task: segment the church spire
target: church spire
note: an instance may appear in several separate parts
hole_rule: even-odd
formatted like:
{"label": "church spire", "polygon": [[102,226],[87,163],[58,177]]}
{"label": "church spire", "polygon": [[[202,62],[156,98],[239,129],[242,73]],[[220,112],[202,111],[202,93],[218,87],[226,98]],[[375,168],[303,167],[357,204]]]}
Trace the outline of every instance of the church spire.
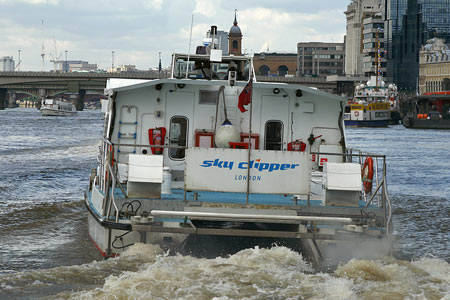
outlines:
{"label": "church spire", "polygon": [[242,55],[241,51],[242,35],[241,29],[239,28],[237,20],[237,9],[235,9],[235,16],[234,20],[233,25],[230,29],[228,36],[229,44],[229,54],[238,55]]}

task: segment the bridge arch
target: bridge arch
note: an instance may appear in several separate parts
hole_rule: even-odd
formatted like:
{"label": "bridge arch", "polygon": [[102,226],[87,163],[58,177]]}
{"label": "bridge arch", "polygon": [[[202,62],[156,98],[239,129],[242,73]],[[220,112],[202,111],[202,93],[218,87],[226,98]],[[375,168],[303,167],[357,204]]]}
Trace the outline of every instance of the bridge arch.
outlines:
{"label": "bridge arch", "polygon": [[24,94],[32,97],[36,99],[36,100],[38,99],[38,95],[35,93],[23,90],[19,90],[9,89],[9,91],[11,91],[17,94]]}

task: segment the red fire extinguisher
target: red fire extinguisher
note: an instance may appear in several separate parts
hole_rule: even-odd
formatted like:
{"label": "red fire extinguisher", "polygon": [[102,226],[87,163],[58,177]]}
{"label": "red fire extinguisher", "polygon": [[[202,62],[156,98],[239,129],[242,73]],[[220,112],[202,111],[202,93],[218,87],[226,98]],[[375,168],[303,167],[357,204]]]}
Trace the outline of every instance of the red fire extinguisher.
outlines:
{"label": "red fire extinguisher", "polygon": [[306,147],[306,144],[300,140],[298,140],[288,143],[287,148],[288,151],[305,151]]}
{"label": "red fire extinguisher", "polygon": [[[164,145],[164,141],[166,132],[166,128],[164,127],[157,127],[155,128],[150,128],[148,131],[149,137],[149,141],[150,145],[154,146],[157,145]],[[151,147],[152,154],[154,154],[159,155],[163,153],[164,148],[156,147]]]}

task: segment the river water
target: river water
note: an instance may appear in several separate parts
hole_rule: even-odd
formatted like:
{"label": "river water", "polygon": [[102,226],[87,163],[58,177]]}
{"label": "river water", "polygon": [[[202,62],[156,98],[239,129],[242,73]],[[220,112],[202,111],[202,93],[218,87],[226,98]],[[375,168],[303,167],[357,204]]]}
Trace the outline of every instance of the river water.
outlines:
{"label": "river water", "polygon": [[87,237],[87,212],[83,203],[83,193],[86,187],[91,169],[95,167],[102,126],[102,115],[98,110],[79,112],[76,117],[42,117],[36,109],[17,108],[0,111],[0,299],[287,299],[450,299],[450,209],[450,131],[420,130],[406,129],[399,125],[381,129],[347,128],[348,145],[363,150],[388,155],[389,192],[394,206],[394,228],[398,234],[393,257],[375,260],[354,259],[331,270],[315,270],[300,254],[283,247],[247,249],[230,256],[208,259],[177,255],[167,255],[155,246],[137,244],[115,259],[103,260]]}

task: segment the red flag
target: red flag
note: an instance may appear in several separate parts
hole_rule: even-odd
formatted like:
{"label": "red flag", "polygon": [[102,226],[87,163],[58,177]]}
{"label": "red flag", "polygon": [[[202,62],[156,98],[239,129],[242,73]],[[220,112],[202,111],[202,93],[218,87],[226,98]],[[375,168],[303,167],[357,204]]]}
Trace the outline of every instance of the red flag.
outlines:
{"label": "red flag", "polygon": [[252,79],[251,77],[249,81],[246,85],[240,94],[238,100],[238,106],[239,110],[243,113],[243,112],[247,111],[244,107],[244,105],[247,105],[251,103],[252,93]]}

